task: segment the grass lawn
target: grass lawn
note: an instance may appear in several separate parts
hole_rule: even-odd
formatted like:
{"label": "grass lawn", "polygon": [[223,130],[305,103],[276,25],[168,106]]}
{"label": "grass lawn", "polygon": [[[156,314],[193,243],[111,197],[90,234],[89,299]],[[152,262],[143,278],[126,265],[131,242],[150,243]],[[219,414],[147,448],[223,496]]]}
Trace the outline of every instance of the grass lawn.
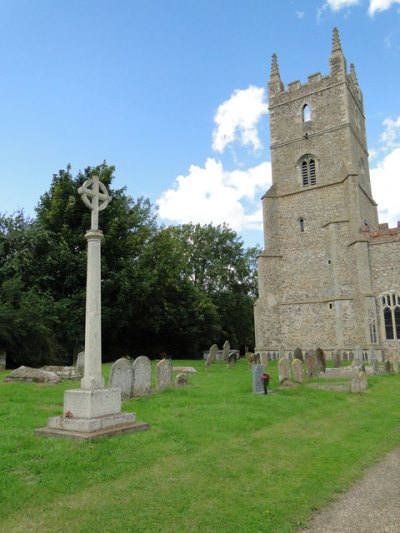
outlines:
{"label": "grass lawn", "polygon": [[[79,387],[77,382],[65,382],[57,386],[3,382],[7,372],[0,372],[0,531],[83,532],[291,532],[306,524],[312,510],[325,505],[362,475],[364,469],[400,443],[399,375],[369,377],[369,389],[362,395],[301,387],[282,390],[270,395],[252,395],[251,390],[251,372],[246,360],[240,360],[235,369],[228,369],[224,363],[216,363],[206,371],[201,361],[176,361],[176,365],[196,366],[198,374],[190,377],[187,387],[124,402],[123,410],[136,412],[138,421],[149,422],[150,431],[100,439],[92,443],[34,436],[34,428],[47,426],[47,418],[63,413],[63,390]],[[272,376],[270,387],[275,390],[277,382],[276,362],[271,362],[268,371]],[[104,365],[104,375],[108,375],[111,365]]]}

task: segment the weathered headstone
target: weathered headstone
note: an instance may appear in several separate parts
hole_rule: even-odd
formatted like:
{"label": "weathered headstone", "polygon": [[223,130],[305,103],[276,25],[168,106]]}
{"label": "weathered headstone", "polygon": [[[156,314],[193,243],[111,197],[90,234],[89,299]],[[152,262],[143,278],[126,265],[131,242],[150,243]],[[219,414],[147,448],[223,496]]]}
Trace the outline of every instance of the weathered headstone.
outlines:
{"label": "weathered headstone", "polygon": [[356,376],[352,379],[351,386],[351,392],[354,393],[359,393],[367,389],[368,385],[367,376],[365,372],[358,372]]}
{"label": "weathered headstone", "polygon": [[175,379],[175,383],[176,387],[180,387],[184,386],[188,384],[188,378],[186,373],[178,373]]}
{"label": "weathered headstone", "polygon": [[298,383],[303,383],[304,381],[304,372],[303,363],[300,359],[296,358],[291,362],[292,377],[293,381],[294,381]]}
{"label": "weathered headstone", "polygon": [[42,370],[53,372],[63,380],[77,380],[81,378],[82,377],[78,374],[73,366],[63,366],[50,365],[42,367]]}
{"label": "weathered headstone", "polygon": [[344,351],[342,355],[342,360],[347,362],[348,360],[348,355],[346,351]]}
{"label": "weathered headstone", "polygon": [[1,351],[0,354],[0,371],[6,369],[6,353],[5,351]]}
{"label": "weathered headstone", "polygon": [[109,388],[116,388],[121,390],[121,400],[125,401],[132,397],[134,376],[132,361],[125,358],[121,358],[114,362],[111,368],[110,373],[108,385]]}
{"label": "weathered headstone", "polygon": [[279,358],[284,357],[285,355],[285,348],[282,346],[280,346],[279,349]]}
{"label": "weathered headstone", "polygon": [[384,369],[385,373],[391,374],[392,366],[390,360],[386,359],[384,363]]}
{"label": "weathered headstone", "polygon": [[262,364],[261,361],[260,353],[259,352],[255,352],[253,355],[253,360],[251,361],[255,364]]}
{"label": "weathered headstone", "polygon": [[223,345],[223,361],[227,362],[229,357],[230,349],[230,344],[228,340],[226,340]]}
{"label": "weathered headstone", "polygon": [[211,366],[216,360],[217,355],[218,351],[218,346],[217,344],[213,344],[210,348],[209,353],[206,360],[205,365],[207,367]]}
{"label": "weathered headstone", "polygon": [[332,355],[333,367],[336,368],[340,368],[341,366],[341,355],[340,350],[334,350]]}
{"label": "weathered headstone", "polygon": [[287,381],[291,379],[290,365],[290,361],[287,355],[279,358],[278,364],[279,384],[280,385]]}
{"label": "weathered headstone", "polygon": [[321,372],[325,372],[326,370],[326,364],[325,357],[324,353],[322,349],[318,347],[315,351],[316,359],[317,357],[317,362],[319,369]]}
{"label": "weathered headstone", "polygon": [[305,355],[305,361],[307,370],[307,374],[309,378],[316,377],[319,373],[316,356],[313,350],[310,351],[307,351]]}
{"label": "weathered headstone", "polygon": [[47,383],[56,384],[61,382],[61,378],[53,372],[46,371],[42,369],[38,369],[24,366],[20,366],[20,367],[11,372],[4,380],[6,382],[16,382],[16,381],[40,383]]}
{"label": "weathered headstone", "polygon": [[268,361],[269,361],[267,353],[268,352],[262,351],[259,352],[260,358],[260,364],[263,364],[265,367],[266,369],[268,366]]}
{"label": "weathered headstone", "polygon": [[253,393],[258,394],[264,394],[264,389],[263,382],[261,378],[262,375],[265,371],[264,365],[260,364],[252,364],[252,389]]}
{"label": "weathered headstone", "polygon": [[294,357],[295,359],[299,359],[300,361],[304,361],[303,355],[302,351],[300,347],[297,347],[294,351]]}
{"label": "weathered headstone", "polygon": [[370,366],[373,374],[378,374],[379,372],[379,365],[377,359],[375,358],[376,359],[372,359],[370,363]]}
{"label": "weathered headstone", "polygon": [[138,356],[134,361],[132,366],[133,372],[133,379],[132,396],[141,396],[149,394],[151,391],[151,363],[149,358],[145,356]]}
{"label": "weathered headstone", "polygon": [[352,366],[356,368],[360,368],[362,364],[363,358],[363,351],[361,347],[359,346],[357,346],[355,356],[353,361]]}
{"label": "weathered headstone", "polygon": [[156,369],[156,388],[157,392],[161,391],[168,387],[172,387],[172,365],[171,360],[163,359],[158,362]]}
{"label": "weathered headstone", "polygon": [[78,375],[82,376],[84,375],[85,361],[85,353],[86,352],[82,351],[78,353],[77,358],[76,365],[75,369]]}
{"label": "weathered headstone", "polygon": [[236,354],[235,352],[231,352],[228,357],[228,367],[230,368],[234,368],[236,365]]}
{"label": "weathered headstone", "polygon": [[374,347],[371,346],[369,349],[368,354],[368,359],[370,363],[374,360],[377,360],[376,355]]}

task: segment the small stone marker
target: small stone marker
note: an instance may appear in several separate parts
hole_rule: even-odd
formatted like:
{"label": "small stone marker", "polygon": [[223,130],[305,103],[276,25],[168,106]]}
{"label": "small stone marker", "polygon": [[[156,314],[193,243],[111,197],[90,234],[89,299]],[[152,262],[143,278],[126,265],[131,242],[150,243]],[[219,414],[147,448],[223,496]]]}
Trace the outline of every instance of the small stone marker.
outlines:
{"label": "small stone marker", "polygon": [[61,378],[53,372],[46,371],[42,369],[38,369],[24,366],[20,366],[20,367],[13,371],[5,378],[4,382],[25,382],[44,383],[57,384],[61,382]]}
{"label": "small stone marker", "polygon": [[110,373],[108,385],[109,388],[116,388],[121,390],[121,400],[125,401],[131,398],[132,394],[134,377],[134,373],[131,360],[125,358],[121,358],[114,362],[111,368]]}
{"label": "small stone marker", "polygon": [[161,391],[168,387],[171,387],[173,383],[172,380],[172,361],[167,359],[163,359],[158,362],[156,370],[156,383],[157,381],[156,388],[157,392]]}
{"label": "small stone marker", "polygon": [[367,377],[365,372],[359,372],[353,379],[351,383],[351,392],[354,393],[358,393],[362,392],[368,388],[368,384]]}
{"label": "small stone marker", "polygon": [[292,376],[294,381],[298,383],[303,383],[304,381],[304,373],[303,364],[301,360],[297,358],[296,358],[291,362]]}
{"label": "small stone marker", "polygon": [[84,367],[85,357],[85,353],[86,352],[82,351],[78,353],[75,370],[77,371],[75,372],[81,376],[85,375],[84,374]]}
{"label": "small stone marker", "polygon": [[231,368],[235,368],[236,364],[236,354],[235,352],[231,352],[228,357],[228,367]]}
{"label": "small stone marker", "polygon": [[207,367],[211,366],[216,360],[217,355],[218,351],[218,346],[217,344],[213,344],[210,348],[209,353],[206,360],[205,365]]}
{"label": "small stone marker", "polygon": [[149,394],[151,391],[151,363],[149,358],[145,356],[138,356],[134,361],[132,366],[133,372],[133,381],[132,396],[143,396]]}
{"label": "small stone marker", "polygon": [[188,378],[186,373],[178,373],[175,379],[175,383],[176,387],[180,387],[184,386],[188,384]]}
{"label": "small stone marker", "polygon": [[391,367],[391,363],[390,360],[385,360],[384,364],[384,368],[385,372],[386,373],[390,374],[392,369]]}
{"label": "small stone marker", "polygon": [[252,367],[252,390],[254,394],[264,394],[264,389],[263,382],[261,378],[262,375],[265,371],[264,365],[260,364],[253,364]]}
{"label": "small stone marker", "polygon": [[0,354],[0,371],[6,369],[6,353],[5,351],[1,351]]}
{"label": "small stone marker", "polygon": [[186,367],[174,366],[172,370],[173,370],[173,372],[183,373],[190,374],[197,374],[197,370],[193,367]]}
{"label": "small stone marker", "polygon": [[229,357],[230,349],[230,344],[228,340],[226,340],[223,345],[223,361],[227,362]]}
{"label": "small stone marker", "polygon": [[326,370],[326,364],[325,357],[324,353],[322,349],[318,347],[315,352],[317,362],[320,372],[325,372]]}
{"label": "small stone marker", "polygon": [[333,367],[336,368],[340,368],[341,366],[341,355],[340,350],[335,350],[332,355]]}
{"label": "small stone marker", "polygon": [[316,377],[319,373],[317,366],[317,360],[314,351],[307,351],[305,355],[305,361],[307,370],[307,374],[309,378]]}
{"label": "small stone marker", "polygon": [[291,379],[290,365],[290,361],[287,355],[279,358],[278,364],[279,384],[280,385],[284,383],[284,381],[287,381]]}
{"label": "small stone marker", "polygon": [[378,374],[379,372],[379,365],[377,359],[375,358],[376,359],[372,359],[370,363],[370,367],[372,371],[373,374]]}

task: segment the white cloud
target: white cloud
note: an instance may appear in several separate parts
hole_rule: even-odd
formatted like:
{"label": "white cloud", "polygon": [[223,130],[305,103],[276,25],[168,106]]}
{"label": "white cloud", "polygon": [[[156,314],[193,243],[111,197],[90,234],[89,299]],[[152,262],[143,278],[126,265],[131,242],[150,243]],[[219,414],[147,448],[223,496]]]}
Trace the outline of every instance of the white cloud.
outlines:
{"label": "white cloud", "polygon": [[368,11],[371,16],[372,16],[377,12],[384,11],[390,8],[391,6],[396,4],[400,4],[400,0],[370,0],[369,10]]}
{"label": "white cloud", "polygon": [[296,11],[296,14],[297,18],[301,19],[304,18],[305,12],[303,11]]}
{"label": "white cloud", "polygon": [[390,118],[392,117],[388,117],[383,121],[383,125],[385,128],[384,132],[381,134],[380,139],[384,144],[384,150],[392,149],[400,144],[399,139],[398,141],[398,136],[400,132],[400,115],[395,119]]}
{"label": "white cloud", "polygon": [[390,152],[377,167],[370,169],[371,181],[373,196],[378,205],[378,210],[380,222],[388,222],[390,227],[397,226],[397,221],[400,220],[400,206],[399,202],[400,192],[400,146]]}
{"label": "white cloud", "polygon": [[260,197],[271,184],[271,162],[264,162],[257,166],[244,170],[225,171],[220,161],[212,158],[208,158],[203,168],[195,165],[191,166],[186,176],[178,176],[175,181],[175,187],[164,191],[157,202],[159,214],[162,219],[177,223],[221,224],[225,222],[236,231],[247,229],[262,229],[262,218]]}
{"label": "white cloud", "polygon": [[245,146],[251,146],[255,151],[260,150],[262,146],[258,133],[257,127],[261,117],[268,112],[268,106],[265,100],[265,92],[263,88],[251,86],[247,89],[243,90],[235,90],[231,97],[219,106],[214,119],[216,126],[213,132],[213,142],[212,147],[214,151],[222,153],[228,145],[236,141]]}
{"label": "white cloud", "polygon": [[343,8],[354,6],[359,4],[359,0],[327,0],[327,3],[330,8],[334,11],[338,11]]}

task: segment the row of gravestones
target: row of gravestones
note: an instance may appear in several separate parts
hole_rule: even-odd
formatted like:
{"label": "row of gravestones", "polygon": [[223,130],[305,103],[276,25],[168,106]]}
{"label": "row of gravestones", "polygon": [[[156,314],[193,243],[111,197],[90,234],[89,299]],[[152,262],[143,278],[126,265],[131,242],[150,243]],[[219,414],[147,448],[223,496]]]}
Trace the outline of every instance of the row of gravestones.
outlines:
{"label": "row of gravestones", "polygon": [[[236,350],[231,351],[230,344],[228,340],[226,340],[223,346],[222,355],[222,360],[228,364],[229,368],[233,368],[236,364],[237,359],[238,355],[238,351]],[[219,352],[218,344],[214,344],[211,346],[205,361],[205,368],[209,368],[217,360],[217,356]]]}

